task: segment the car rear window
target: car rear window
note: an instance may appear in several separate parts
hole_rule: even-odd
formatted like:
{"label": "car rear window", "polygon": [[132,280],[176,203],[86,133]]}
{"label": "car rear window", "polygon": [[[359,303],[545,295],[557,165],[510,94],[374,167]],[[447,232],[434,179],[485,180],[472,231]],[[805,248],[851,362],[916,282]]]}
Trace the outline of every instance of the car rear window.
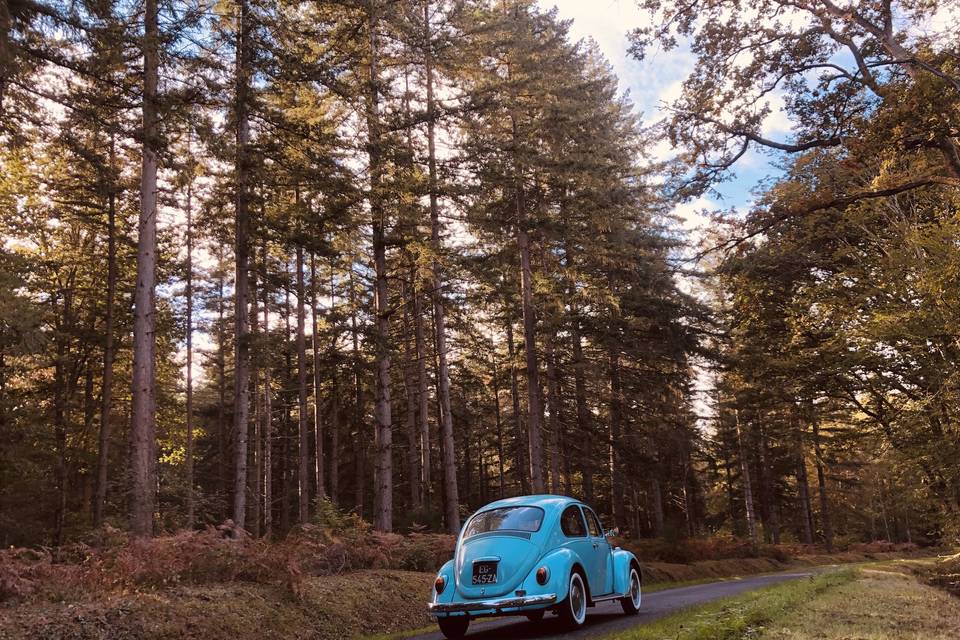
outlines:
{"label": "car rear window", "polygon": [[502,530],[509,530],[529,532],[535,532],[539,530],[544,517],[544,512],[540,507],[519,506],[493,509],[476,514],[471,520],[464,533],[464,539],[481,533]]}

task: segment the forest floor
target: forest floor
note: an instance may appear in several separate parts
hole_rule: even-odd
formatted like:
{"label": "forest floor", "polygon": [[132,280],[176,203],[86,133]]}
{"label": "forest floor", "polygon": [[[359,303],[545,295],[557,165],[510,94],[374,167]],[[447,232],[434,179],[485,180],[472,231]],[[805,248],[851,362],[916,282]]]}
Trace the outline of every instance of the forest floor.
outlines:
{"label": "forest floor", "polygon": [[[309,575],[310,560],[302,556],[292,570],[289,559],[273,557],[272,547],[256,546],[242,554],[225,553],[213,539],[198,535],[175,537],[177,552],[169,551],[173,542],[154,540],[148,559],[120,554],[94,560],[101,565],[95,577],[52,573],[33,580],[41,584],[30,595],[11,597],[0,603],[0,640],[43,639],[83,640],[90,639],[119,640],[138,638],[228,638],[238,640],[271,637],[328,639],[403,633],[433,625],[425,609],[434,575],[433,571],[402,571],[395,566],[436,562],[425,549],[436,551],[437,557],[450,555],[442,537],[379,539],[381,546],[398,545],[385,564],[369,569],[359,569],[356,558],[345,571],[329,575]],[[644,565],[646,590],[819,565],[890,559],[904,553],[859,551],[836,554],[803,555],[792,558],[731,558],[684,563],[649,562]],[[296,578],[287,582],[272,579],[280,565]],[[14,572],[4,573],[0,562],[0,582],[18,575]],[[296,546],[292,553],[309,554],[311,547]],[[190,558],[182,568],[174,567],[181,555]],[[21,581],[37,575],[20,572]],[[75,581],[71,588],[57,583]]]}

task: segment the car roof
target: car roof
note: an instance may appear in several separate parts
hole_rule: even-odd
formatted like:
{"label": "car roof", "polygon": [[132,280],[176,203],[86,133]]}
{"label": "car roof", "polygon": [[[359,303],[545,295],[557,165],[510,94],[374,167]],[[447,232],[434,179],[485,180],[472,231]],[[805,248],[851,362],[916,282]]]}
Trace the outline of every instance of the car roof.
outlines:
{"label": "car roof", "polygon": [[551,510],[563,508],[570,504],[580,504],[579,500],[566,496],[547,494],[535,495],[520,496],[502,499],[488,504],[477,511],[480,512],[498,508],[521,506],[534,506],[543,508],[546,510]]}

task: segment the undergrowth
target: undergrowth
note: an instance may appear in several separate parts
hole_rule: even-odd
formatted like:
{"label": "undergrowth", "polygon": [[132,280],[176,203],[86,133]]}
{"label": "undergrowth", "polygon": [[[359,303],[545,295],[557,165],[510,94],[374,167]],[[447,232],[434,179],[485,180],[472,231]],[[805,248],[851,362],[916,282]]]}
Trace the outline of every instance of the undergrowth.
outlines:
{"label": "undergrowth", "polygon": [[[761,544],[755,550],[747,540],[730,537],[716,537],[712,538],[690,538],[671,541],[659,539],[629,540],[618,540],[619,545],[631,551],[645,562],[663,562],[683,564],[712,560],[733,559],[757,557],[773,559],[779,562],[788,562],[796,557],[808,555],[828,555],[825,549],[822,545],[782,544],[775,545]],[[834,552],[840,552],[864,554],[888,553],[911,553],[918,550],[918,546],[910,543],[894,543],[886,541],[876,541],[869,543],[853,543],[835,547]]]}
{"label": "undergrowth", "polygon": [[396,569],[414,571],[434,571],[453,554],[454,538],[448,535],[419,533],[404,535],[373,532],[368,523],[355,516],[340,514],[330,509],[322,509],[315,523],[298,527],[279,542],[252,538],[228,522],[223,526],[134,541],[124,532],[108,527],[98,530],[89,540],[52,549],[15,548],[0,550],[0,602],[13,599],[44,598],[55,600],[73,600],[91,592],[127,591],[158,588],[181,584],[204,584],[236,581],[281,586],[295,597],[301,597],[304,579],[309,576],[332,575],[364,569]]}
{"label": "undergrowth", "polygon": [[960,597],[960,553],[940,558],[932,567],[927,574],[928,581],[933,585],[941,588],[951,593],[956,596]]}

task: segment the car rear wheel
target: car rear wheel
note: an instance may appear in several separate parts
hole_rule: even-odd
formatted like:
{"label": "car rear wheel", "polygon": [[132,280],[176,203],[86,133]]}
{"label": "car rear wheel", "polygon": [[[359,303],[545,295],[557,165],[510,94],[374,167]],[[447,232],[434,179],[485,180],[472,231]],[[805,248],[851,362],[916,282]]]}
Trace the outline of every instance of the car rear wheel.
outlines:
{"label": "car rear wheel", "polygon": [[621,603],[624,613],[630,615],[637,614],[640,608],[641,602],[641,581],[639,573],[636,567],[631,567],[629,579],[629,592],[626,597],[621,599]]}
{"label": "car rear wheel", "polygon": [[588,597],[586,588],[582,577],[580,573],[573,571],[570,576],[567,598],[561,604],[558,612],[563,626],[569,629],[580,628],[584,623],[586,618],[587,602]]}
{"label": "car rear wheel", "polygon": [[533,611],[525,613],[526,618],[531,622],[537,623],[543,620],[545,614],[545,610],[541,609],[539,610]]}
{"label": "car rear wheel", "polygon": [[459,639],[464,637],[469,625],[469,618],[465,615],[461,616],[453,616],[441,617],[437,619],[438,624],[441,632],[446,638],[453,639]]}

